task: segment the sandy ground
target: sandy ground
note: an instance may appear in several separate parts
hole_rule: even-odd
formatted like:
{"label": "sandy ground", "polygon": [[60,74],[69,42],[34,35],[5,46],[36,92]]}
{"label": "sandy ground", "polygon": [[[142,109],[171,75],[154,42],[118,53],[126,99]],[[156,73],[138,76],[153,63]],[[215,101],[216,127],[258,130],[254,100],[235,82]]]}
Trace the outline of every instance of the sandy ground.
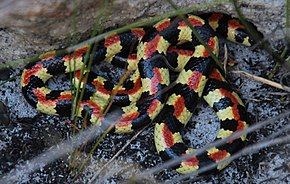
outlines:
{"label": "sandy ground", "polygon": [[[8,79],[22,71],[22,65],[16,69],[12,69],[7,73],[1,72],[1,80],[6,82],[0,87],[0,101],[7,105],[10,122],[1,119],[0,134],[0,152],[1,158],[0,177],[7,173],[16,166],[24,163],[47,150],[52,146],[72,136],[73,131],[67,119],[40,114],[27,103],[21,93],[19,75],[7,82]],[[196,183],[290,183],[289,161],[290,144],[284,144],[261,150],[253,154],[244,156],[234,162],[222,172],[199,178]],[[18,183],[87,183],[111,157],[115,155],[134,134],[122,135],[108,134],[89,158],[89,162],[85,164],[84,172],[74,181],[69,175],[69,170],[75,172],[68,163],[70,153],[30,174],[23,173],[19,178]],[[244,101],[253,123],[259,122],[278,115],[288,110],[290,106],[288,93],[236,74],[228,74],[228,79]],[[96,179],[95,183],[117,183],[126,179],[135,173],[142,173],[144,169],[156,166],[162,162],[155,149],[153,137],[154,127],[150,126],[146,129],[134,140],[128,146],[121,155],[117,157],[109,168]],[[226,42],[230,53],[239,64],[229,68],[229,71],[240,70],[259,76],[267,78],[275,64],[267,52],[258,48],[253,50],[242,46]],[[201,147],[213,140],[219,127],[217,119],[213,111],[201,100],[191,121],[184,132],[188,143],[196,147]],[[6,62],[33,55],[36,51],[27,49],[34,46],[28,42],[19,42],[14,40],[15,32],[4,28],[0,30],[0,60]],[[257,143],[272,134],[278,131],[290,121],[287,117],[276,121],[260,130],[248,135],[248,145]],[[148,178],[148,184],[154,180],[161,182],[180,176],[174,171],[168,168]],[[283,42],[276,38],[272,43],[274,49],[281,52],[283,48]],[[272,80],[279,82],[283,75],[287,74],[287,70],[283,68],[278,71]],[[90,150],[92,144],[88,144],[79,155],[80,160],[86,157],[86,151]],[[280,34],[276,37],[281,36],[278,29],[276,34]]]}

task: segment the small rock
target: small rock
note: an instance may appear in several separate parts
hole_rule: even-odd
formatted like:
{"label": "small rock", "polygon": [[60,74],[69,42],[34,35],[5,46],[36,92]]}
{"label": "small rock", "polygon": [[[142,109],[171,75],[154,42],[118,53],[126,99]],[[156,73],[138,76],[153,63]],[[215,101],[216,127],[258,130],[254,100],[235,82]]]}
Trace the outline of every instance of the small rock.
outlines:
{"label": "small rock", "polygon": [[0,125],[7,126],[10,124],[10,120],[8,112],[6,105],[2,102],[0,100]]}

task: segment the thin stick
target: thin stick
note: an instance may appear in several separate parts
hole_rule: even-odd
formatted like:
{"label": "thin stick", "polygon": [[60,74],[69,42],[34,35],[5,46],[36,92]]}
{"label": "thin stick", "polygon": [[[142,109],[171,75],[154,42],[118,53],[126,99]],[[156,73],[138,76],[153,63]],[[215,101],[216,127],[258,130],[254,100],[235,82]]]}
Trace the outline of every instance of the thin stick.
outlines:
{"label": "thin stick", "polygon": [[241,74],[249,78],[251,78],[255,80],[263,83],[276,88],[284,90],[288,92],[290,92],[290,87],[283,85],[280,84],[264,78],[253,75],[248,73],[244,71],[233,71],[230,73]]}

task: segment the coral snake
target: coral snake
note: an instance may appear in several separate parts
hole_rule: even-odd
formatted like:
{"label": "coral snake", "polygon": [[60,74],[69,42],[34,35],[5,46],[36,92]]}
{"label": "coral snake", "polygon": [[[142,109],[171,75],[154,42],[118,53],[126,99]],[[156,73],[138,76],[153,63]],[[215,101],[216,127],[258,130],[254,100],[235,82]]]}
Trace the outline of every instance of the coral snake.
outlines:
{"label": "coral snake", "polygon": [[[83,66],[88,46],[77,49],[74,53],[58,56],[51,54],[45,54],[40,57],[38,62],[28,64],[23,72],[21,83],[23,95],[28,102],[40,112],[53,115],[70,116],[74,93],[70,90],[52,90],[47,87],[47,81],[55,75],[76,71],[74,79],[74,84],[84,89],[84,97],[80,100],[77,116],[83,117],[86,122],[94,124],[100,124],[99,119],[105,118],[103,113],[109,102],[112,92],[116,91],[112,103],[121,106],[123,113],[117,122],[113,130],[118,133],[130,132],[146,125],[151,122],[155,122],[155,129],[154,138],[157,151],[164,160],[175,158],[195,150],[187,147],[182,140],[181,130],[188,122],[197,104],[197,100],[202,97],[215,111],[220,121],[220,129],[215,139],[223,139],[235,132],[246,129],[249,122],[245,106],[237,94],[226,81],[221,71],[208,51],[193,33],[191,26],[195,29],[201,39],[206,43],[213,54],[218,55],[219,44],[216,34],[223,36],[231,41],[241,43],[247,46],[253,45],[254,41],[247,33],[239,21],[227,15],[218,13],[210,13],[198,16],[187,14],[186,18],[191,25],[190,27],[181,17],[167,18],[150,27],[134,28],[127,32],[106,37],[103,41],[97,43],[97,48],[94,53],[90,52],[88,56],[93,59],[94,63],[105,61],[119,67],[132,71],[131,77],[121,85],[116,85],[102,77],[90,72],[87,82],[81,76],[80,70]],[[189,173],[211,163],[215,163],[229,157],[243,147],[246,134],[221,146],[209,149],[205,153],[182,162],[174,168],[181,173]],[[173,82],[170,76],[179,71],[178,77]],[[228,164],[220,164],[213,171],[222,169]],[[168,64],[175,70],[169,70]]]}

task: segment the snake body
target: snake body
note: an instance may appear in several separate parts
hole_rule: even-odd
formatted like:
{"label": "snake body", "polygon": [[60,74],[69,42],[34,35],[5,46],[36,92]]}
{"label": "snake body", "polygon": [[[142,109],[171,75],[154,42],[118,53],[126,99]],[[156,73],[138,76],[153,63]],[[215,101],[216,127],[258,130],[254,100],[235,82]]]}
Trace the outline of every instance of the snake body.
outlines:
{"label": "snake body", "polygon": [[[78,49],[73,53],[60,56],[56,56],[51,52],[40,57],[38,62],[27,65],[23,72],[21,83],[23,95],[30,104],[42,113],[64,116],[70,116],[74,94],[69,90],[52,90],[45,86],[50,77],[60,74],[75,71],[74,83],[84,89],[84,96],[79,105],[80,110],[76,115],[83,118],[87,122],[93,124],[100,124],[100,119],[104,118],[104,112],[114,91],[113,103],[122,107],[123,114],[117,121],[113,131],[120,133],[130,132],[146,125],[153,121],[155,122],[155,129],[154,138],[157,151],[164,160],[175,158],[195,150],[186,146],[183,141],[180,132],[189,120],[197,103],[198,99],[202,97],[215,111],[220,121],[220,129],[215,139],[223,139],[235,132],[246,129],[248,125],[248,116],[244,104],[225,79],[221,71],[205,46],[201,44],[199,40],[192,31],[192,26],[205,43],[213,54],[218,55],[219,44],[216,34],[224,35],[229,40],[250,46],[255,43],[238,20],[224,14],[216,13],[211,13],[198,16],[187,14],[186,21],[179,17],[167,18],[157,23],[151,27],[135,28],[127,32],[106,37],[103,41],[97,43],[97,48],[94,53],[90,52],[88,57],[93,57],[94,63],[105,61],[113,65],[127,69],[133,73],[130,78],[121,85],[116,85],[102,77],[94,75],[91,71],[86,82],[80,71],[84,63],[88,45]],[[211,163],[216,163],[229,157],[243,147],[246,136],[244,135],[236,139],[228,142],[227,144],[209,149],[206,153],[182,162],[176,166],[176,170],[181,173],[189,173]],[[178,76],[174,82],[170,80],[170,74],[179,72]],[[228,164],[220,164],[214,170],[221,170]],[[170,66],[173,71],[169,70],[168,64]]]}

